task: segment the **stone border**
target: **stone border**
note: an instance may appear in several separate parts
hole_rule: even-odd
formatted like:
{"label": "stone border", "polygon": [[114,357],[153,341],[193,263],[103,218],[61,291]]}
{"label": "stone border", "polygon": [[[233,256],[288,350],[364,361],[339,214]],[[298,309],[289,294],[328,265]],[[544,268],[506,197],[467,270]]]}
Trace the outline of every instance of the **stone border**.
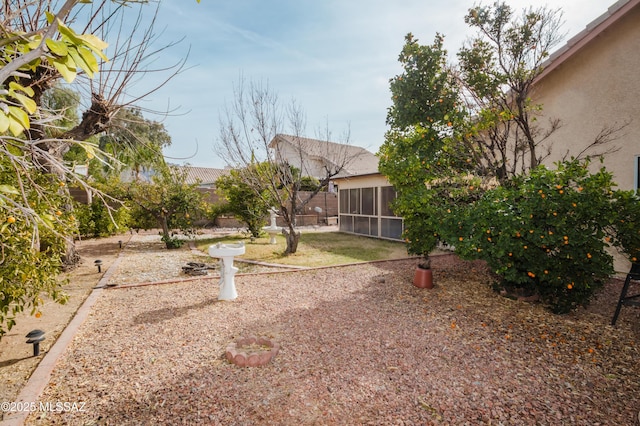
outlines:
{"label": "stone border", "polygon": [[[243,367],[252,367],[263,366],[269,363],[278,352],[281,345],[265,338],[251,336],[246,338],[240,338],[235,342],[228,345],[225,352],[226,358],[230,363]],[[245,347],[254,344],[269,347],[271,350],[249,351],[243,350]]]}

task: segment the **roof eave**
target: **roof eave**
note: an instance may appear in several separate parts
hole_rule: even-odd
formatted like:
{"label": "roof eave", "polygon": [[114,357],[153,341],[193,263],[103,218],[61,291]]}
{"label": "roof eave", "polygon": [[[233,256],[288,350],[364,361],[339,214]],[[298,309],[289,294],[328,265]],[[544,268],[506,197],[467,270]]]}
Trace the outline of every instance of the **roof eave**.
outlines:
{"label": "roof eave", "polygon": [[566,44],[551,55],[547,61],[547,66],[543,64],[544,68],[540,75],[536,77],[535,82],[539,81],[561,65],[568,59],[598,36],[605,30],[610,27],[640,3],[640,0],[626,0],[621,0],[609,8],[607,12],[597,18],[593,21],[582,31],[570,39]]}

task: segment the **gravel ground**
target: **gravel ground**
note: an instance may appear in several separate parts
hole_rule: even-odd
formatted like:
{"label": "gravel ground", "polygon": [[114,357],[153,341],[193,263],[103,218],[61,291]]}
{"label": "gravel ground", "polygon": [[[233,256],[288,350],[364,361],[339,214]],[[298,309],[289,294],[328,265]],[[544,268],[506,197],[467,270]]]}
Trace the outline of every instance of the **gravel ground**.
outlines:
{"label": "gravel ground", "polygon": [[[436,287],[430,291],[410,285],[416,259],[303,271],[236,276],[237,301],[217,302],[217,279],[211,278],[137,287],[122,286],[104,290],[93,311],[58,364],[40,402],[76,402],[78,410],[32,413],[26,424],[118,425],[170,424],[256,425],[392,424],[617,425],[634,425],[640,409],[638,309],[624,308],[617,327],[608,326],[622,284],[614,279],[591,307],[566,316],[554,316],[538,306],[500,297],[488,288],[489,278],[481,264],[462,262],[450,254],[433,259]],[[225,361],[225,347],[241,336],[266,336],[282,345],[272,362],[262,367],[242,368]],[[133,264],[147,265],[151,262],[132,247],[114,280],[123,285],[134,279]],[[183,262],[189,251],[163,258],[155,252],[157,270]],[[149,281],[149,277],[140,275],[138,281]]]}

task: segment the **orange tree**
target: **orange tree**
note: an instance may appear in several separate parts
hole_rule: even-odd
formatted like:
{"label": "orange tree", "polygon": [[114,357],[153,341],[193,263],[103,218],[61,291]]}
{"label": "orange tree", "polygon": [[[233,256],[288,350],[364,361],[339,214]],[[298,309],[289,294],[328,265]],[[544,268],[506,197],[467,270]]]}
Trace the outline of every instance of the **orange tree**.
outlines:
{"label": "orange tree", "polygon": [[457,253],[466,259],[484,259],[501,280],[500,285],[510,291],[518,290],[537,295],[555,313],[565,313],[579,305],[585,304],[613,271],[611,255],[605,249],[618,240],[621,247],[625,242],[629,250],[633,252],[632,241],[620,237],[619,221],[617,208],[628,213],[638,203],[625,192],[613,190],[612,175],[603,168],[596,173],[588,173],[588,162],[573,161],[558,163],[554,171],[540,165],[525,176],[519,176],[486,193],[474,204],[454,206],[450,214],[442,220],[440,229],[445,239],[455,245]]}
{"label": "orange tree", "polygon": [[[65,191],[59,190],[66,184],[53,175],[16,173],[8,166],[6,158],[0,157],[0,190],[3,194],[0,203],[0,338],[15,324],[17,314],[26,310],[32,314],[39,314],[39,306],[44,303],[41,294],[47,294],[54,301],[63,303],[68,299],[60,288],[60,283],[57,277],[59,270],[63,267],[62,256],[65,252],[66,244],[65,236],[77,229],[76,218],[64,207],[70,203]],[[22,192],[15,189],[13,185],[23,188]]]}
{"label": "orange tree", "polygon": [[[232,215],[247,225],[248,230],[253,237],[259,237],[263,228],[267,223],[266,217],[268,216],[269,210],[275,202],[267,190],[259,191],[259,185],[249,186],[243,177],[246,169],[230,170],[229,175],[221,176],[216,182],[216,189],[218,194],[227,202],[218,209]],[[257,168],[267,168],[271,166],[267,163],[253,165],[248,167]],[[262,185],[267,186],[269,182],[263,182]],[[256,176],[263,176],[263,174],[255,173]]]}
{"label": "orange tree", "polygon": [[[464,151],[455,146],[453,122],[459,121],[461,113],[457,105],[459,96],[454,76],[447,67],[442,35],[437,35],[432,45],[420,45],[412,34],[407,34],[399,60],[403,67],[403,73],[391,79],[390,85],[393,103],[388,112],[387,121],[391,129],[387,133],[379,152],[379,169],[395,187],[398,195],[392,207],[396,214],[404,217],[405,228],[404,235],[410,253],[427,256],[438,242],[437,219],[450,201],[449,195],[443,197],[441,193],[447,191],[449,185],[455,186],[452,170],[465,170]],[[436,178],[440,179],[439,185],[430,185]],[[443,185],[444,180],[449,184]]]}
{"label": "orange tree", "polygon": [[[594,173],[588,172],[588,162],[574,160],[557,165],[556,171],[540,167],[548,151],[539,149],[540,144],[559,126],[558,120],[550,120],[550,128],[541,128],[537,116],[543,106],[532,104],[531,88],[558,37],[559,12],[547,9],[527,10],[519,17],[504,3],[496,2],[493,6],[471,8],[464,20],[480,34],[458,52],[459,68],[453,72],[447,65],[440,35],[431,46],[420,45],[409,33],[399,59],[404,72],[391,79],[392,104],[386,117],[390,129],[380,150],[380,170],[396,188],[398,195],[393,208],[405,221],[405,235],[411,253],[427,255],[439,240],[454,246],[459,254],[469,259],[485,259],[500,278],[500,285],[537,294],[554,312],[565,312],[588,301],[594,291],[612,271],[612,259],[605,249],[609,245],[617,246],[634,261],[638,259],[638,201],[633,194],[615,191],[611,175],[604,170]],[[587,149],[600,145],[599,137]]]}
{"label": "orange tree", "polygon": [[614,226],[615,232],[611,240],[613,245],[617,247],[632,263],[640,263],[640,198],[636,192],[632,191],[615,191],[613,195],[612,210],[615,214]]}
{"label": "orange tree", "polygon": [[131,228],[146,229],[159,228],[167,249],[180,248],[185,241],[175,236],[177,230],[186,235],[194,232],[192,217],[200,216],[203,208],[203,194],[197,190],[198,183],[186,184],[187,177],[186,170],[173,166],[158,167],[157,174],[152,177],[150,182],[135,181],[125,186],[127,194],[123,196],[131,208]]}
{"label": "orange tree", "polygon": [[[13,325],[16,313],[41,304],[40,293],[48,294],[55,300],[64,300],[56,283],[56,267],[62,264],[61,255],[69,262],[77,261],[72,235],[76,232],[70,202],[65,196],[67,183],[75,182],[87,190],[91,185],[74,172],[72,165],[62,159],[63,154],[74,144],[93,154],[97,151],[88,138],[107,130],[112,115],[124,104],[132,102],[128,90],[131,77],[143,71],[142,63],[153,55],[148,49],[153,32],[139,25],[126,34],[114,19],[122,18],[132,9],[125,7],[131,3],[148,3],[144,0],[66,0],[55,2],[31,0],[13,0],[2,2],[0,17],[0,165],[0,313],[0,336]],[[58,82],[86,84],[79,92],[89,95],[83,104],[87,107],[76,126],[68,130],[60,119],[64,112],[52,104],[47,104],[45,93]],[[106,54],[107,42],[103,40],[110,27],[124,38],[111,45],[116,51],[108,62]],[[65,250],[60,254],[60,240],[66,236]],[[91,7],[84,24],[81,11]],[[139,28],[146,34],[134,38],[133,33]],[[70,25],[83,27],[85,32],[76,32]],[[101,78],[91,79],[100,71],[104,71]],[[106,9],[112,3],[117,13]],[[120,43],[125,39],[133,42]],[[155,53],[163,50],[154,48]]]}

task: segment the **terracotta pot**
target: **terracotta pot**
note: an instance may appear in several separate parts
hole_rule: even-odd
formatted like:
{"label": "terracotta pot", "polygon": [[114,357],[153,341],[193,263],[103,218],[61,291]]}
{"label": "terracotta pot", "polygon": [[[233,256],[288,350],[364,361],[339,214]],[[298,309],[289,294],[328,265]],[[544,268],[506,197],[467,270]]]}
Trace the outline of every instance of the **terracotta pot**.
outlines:
{"label": "terracotta pot", "polygon": [[433,280],[433,275],[431,269],[424,269],[417,266],[414,276],[413,285],[419,288],[425,288],[430,289],[434,287]]}

